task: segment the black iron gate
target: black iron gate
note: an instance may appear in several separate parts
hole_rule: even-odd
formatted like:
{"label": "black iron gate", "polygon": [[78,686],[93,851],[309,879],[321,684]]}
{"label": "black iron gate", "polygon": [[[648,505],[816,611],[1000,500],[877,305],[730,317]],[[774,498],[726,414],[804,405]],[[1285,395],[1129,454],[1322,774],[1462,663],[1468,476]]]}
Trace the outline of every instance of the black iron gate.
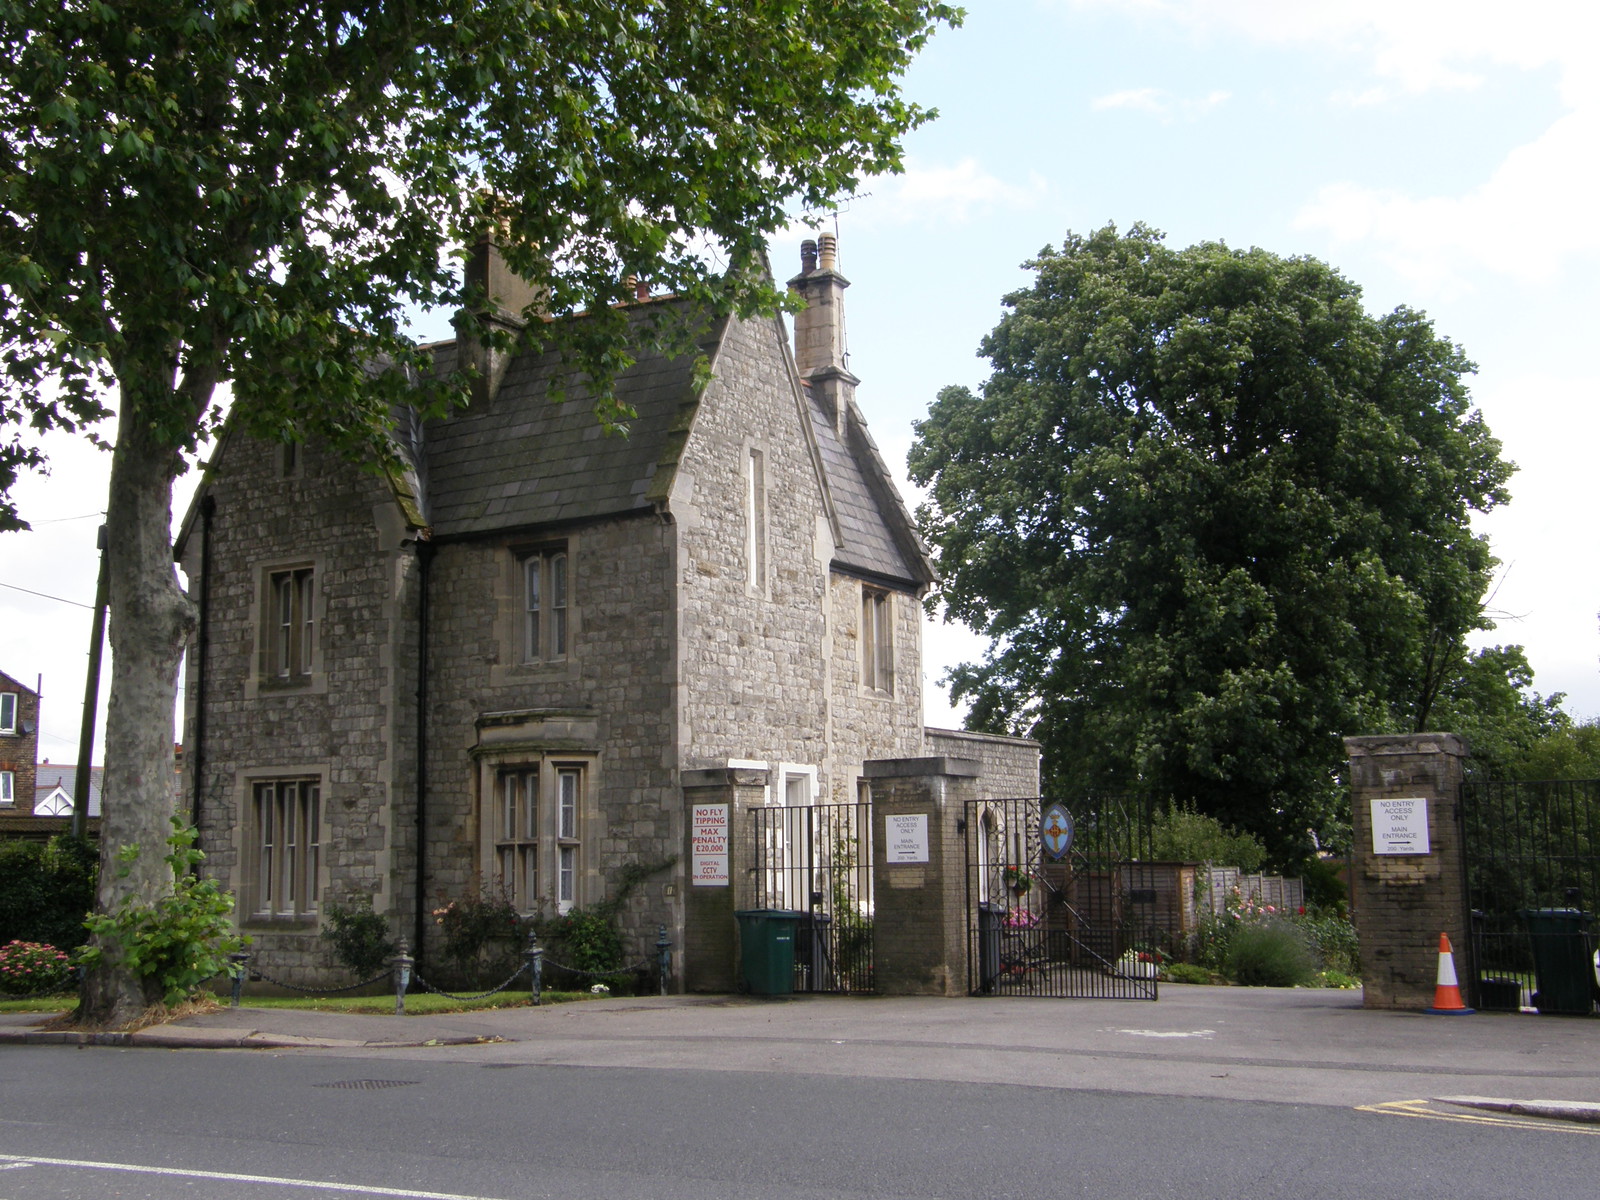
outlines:
{"label": "black iron gate", "polygon": [[1472,1005],[1486,1010],[1591,1013],[1600,993],[1595,954],[1597,928],[1595,910],[1600,903],[1600,781],[1470,782],[1464,785],[1461,811],[1467,896],[1472,921],[1471,978],[1464,979]]}
{"label": "black iron gate", "polygon": [[[1159,897],[1156,873],[1148,868],[1151,808],[1144,798],[1105,799],[1060,806],[1064,820],[1049,800],[1022,798],[968,802],[965,818],[968,991],[974,994],[1091,998],[1157,999],[1162,940],[1157,920]],[[1069,829],[1070,845],[1060,855],[1063,830]]]}
{"label": "black iron gate", "polygon": [[794,991],[858,993],[873,991],[873,904],[870,806],[863,804],[757,808],[753,810],[755,848],[754,908],[797,911]]}

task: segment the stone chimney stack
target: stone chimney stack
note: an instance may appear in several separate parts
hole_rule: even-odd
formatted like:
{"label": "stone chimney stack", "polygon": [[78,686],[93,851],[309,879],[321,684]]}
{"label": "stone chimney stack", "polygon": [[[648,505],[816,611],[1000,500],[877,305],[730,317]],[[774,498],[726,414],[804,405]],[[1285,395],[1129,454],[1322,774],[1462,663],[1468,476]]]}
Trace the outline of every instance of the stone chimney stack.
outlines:
{"label": "stone chimney stack", "polygon": [[[469,292],[479,297],[476,312],[479,320],[490,333],[499,332],[515,337],[526,325],[528,311],[542,311],[547,292],[512,271],[503,259],[497,230],[492,227],[485,230],[469,249],[465,267],[465,284]],[[511,357],[510,351],[493,347],[485,338],[458,333],[461,362],[476,368],[478,375],[473,397],[475,403],[492,400],[502,382]]]}
{"label": "stone chimney stack", "polygon": [[816,241],[806,240],[801,247],[801,273],[787,285],[804,300],[806,307],[794,317],[795,356],[798,370],[833,421],[835,428],[842,433],[847,412],[859,380],[848,370],[843,295],[850,282],[837,272],[837,238],[831,234],[822,234]]}

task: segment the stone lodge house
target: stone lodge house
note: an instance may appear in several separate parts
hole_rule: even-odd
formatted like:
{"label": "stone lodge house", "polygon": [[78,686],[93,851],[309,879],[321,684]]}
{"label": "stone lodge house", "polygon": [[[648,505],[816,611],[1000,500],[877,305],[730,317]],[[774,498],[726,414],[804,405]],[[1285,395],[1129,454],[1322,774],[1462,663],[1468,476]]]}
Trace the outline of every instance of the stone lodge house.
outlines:
{"label": "stone lodge house", "polygon": [[[857,406],[844,352],[843,291],[832,236],[802,253],[794,350],[779,318],[710,321],[698,342],[712,375],[698,387],[691,354],[672,360],[644,353],[617,381],[618,396],[638,411],[628,438],[604,436],[580,387],[556,404],[545,396],[554,361],[447,341],[433,350],[441,370],[472,353],[487,382],[468,408],[441,421],[416,422],[401,436],[404,473],[367,473],[309,445],[263,444],[232,430],[223,436],[180,534],[177,553],[203,610],[187,673],[185,744],[191,802],[210,869],[232,889],[259,963],[276,975],[341,982],[316,934],[323,906],[365,897],[428,957],[437,950],[429,912],[444,899],[502,887],[523,910],[563,910],[611,895],[623,868],[654,868],[622,913],[631,955],[640,955],[663,923],[677,947],[680,985],[725,987],[741,873],[719,887],[726,904],[696,904],[707,888],[690,880],[687,796],[783,806],[854,802],[871,792],[866,763],[937,755],[973,761],[985,795],[1037,795],[1038,755],[1035,743],[923,729],[919,605],[935,574]],[[480,246],[474,265],[507,322],[522,308],[493,248]],[[677,300],[640,299],[630,320]]]}

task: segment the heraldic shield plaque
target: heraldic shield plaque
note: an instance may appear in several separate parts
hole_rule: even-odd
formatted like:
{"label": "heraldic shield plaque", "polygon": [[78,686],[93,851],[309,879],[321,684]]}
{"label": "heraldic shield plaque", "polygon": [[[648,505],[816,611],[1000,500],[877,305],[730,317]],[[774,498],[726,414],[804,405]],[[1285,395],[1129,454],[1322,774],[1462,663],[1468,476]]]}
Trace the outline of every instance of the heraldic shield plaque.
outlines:
{"label": "heraldic shield plaque", "polygon": [[1040,830],[1041,846],[1050,860],[1058,862],[1066,856],[1071,847],[1075,831],[1073,819],[1063,804],[1054,801],[1043,813]]}

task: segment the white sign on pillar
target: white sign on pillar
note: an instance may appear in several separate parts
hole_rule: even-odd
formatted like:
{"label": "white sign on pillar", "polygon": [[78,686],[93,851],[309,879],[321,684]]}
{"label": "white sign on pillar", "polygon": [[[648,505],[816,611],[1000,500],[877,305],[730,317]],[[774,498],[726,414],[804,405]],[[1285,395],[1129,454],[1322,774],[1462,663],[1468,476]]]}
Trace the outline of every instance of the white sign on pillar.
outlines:
{"label": "white sign on pillar", "polygon": [[729,847],[729,804],[694,804],[691,813],[691,885],[697,886],[727,887],[730,882]]}
{"label": "white sign on pillar", "polygon": [[1430,853],[1426,797],[1408,798],[1373,798],[1371,802],[1373,853],[1380,855],[1425,855]]}
{"label": "white sign on pillar", "polygon": [[885,815],[886,860],[889,864],[924,863],[929,862],[928,818],[926,814]]}

